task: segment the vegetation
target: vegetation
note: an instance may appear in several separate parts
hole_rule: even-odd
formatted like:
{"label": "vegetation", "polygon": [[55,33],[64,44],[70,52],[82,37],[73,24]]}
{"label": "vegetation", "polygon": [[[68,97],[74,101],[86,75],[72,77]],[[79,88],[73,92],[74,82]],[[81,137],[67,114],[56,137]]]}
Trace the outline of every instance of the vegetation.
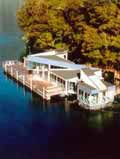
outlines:
{"label": "vegetation", "polygon": [[24,60],[24,56],[25,58],[28,54],[26,50],[23,50],[21,53],[21,54],[19,58],[19,59],[22,63]]}
{"label": "vegetation", "polygon": [[68,49],[70,54],[70,58],[74,59],[77,62],[85,63],[90,63],[96,66],[110,66],[119,67],[120,61],[120,5],[119,1],[115,0],[71,0],[24,0],[24,4],[17,12],[17,20],[18,24],[24,33],[24,38],[26,44],[30,46],[30,50],[33,52],[40,50],[48,49],[52,48],[53,49],[57,48],[58,49]]}

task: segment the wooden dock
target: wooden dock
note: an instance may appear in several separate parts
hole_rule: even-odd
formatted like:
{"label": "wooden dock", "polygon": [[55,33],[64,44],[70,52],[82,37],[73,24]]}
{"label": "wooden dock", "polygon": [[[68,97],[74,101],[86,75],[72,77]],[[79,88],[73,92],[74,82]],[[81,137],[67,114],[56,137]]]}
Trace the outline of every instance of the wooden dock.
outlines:
{"label": "wooden dock", "polygon": [[24,66],[23,63],[21,63],[17,61],[5,61],[7,62],[3,62],[2,65],[3,68],[5,73],[9,75],[17,81],[21,83],[22,85],[27,87],[32,91],[37,94],[41,96],[43,99],[50,100],[52,96],[59,95],[64,93],[64,90],[60,87],[59,87],[52,83],[46,80],[37,80],[33,79],[33,74],[28,71]]}

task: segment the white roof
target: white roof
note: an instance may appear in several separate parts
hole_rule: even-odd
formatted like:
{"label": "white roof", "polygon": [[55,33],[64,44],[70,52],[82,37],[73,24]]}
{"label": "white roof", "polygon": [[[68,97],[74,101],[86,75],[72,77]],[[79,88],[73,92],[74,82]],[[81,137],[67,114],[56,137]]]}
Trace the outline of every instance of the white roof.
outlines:
{"label": "white roof", "polygon": [[29,61],[37,63],[49,65],[49,64],[54,66],[67,68],[74,69],[78,69],[76,70],[81,69],[87,67],[85,65],[81,65],[67,62],[67,60],[63,62],[64,61],[60,61],[49,59],[47,59],[41,56],[42,57],[38,56],[40,57],[31,56],[28,56],[27,59]]}

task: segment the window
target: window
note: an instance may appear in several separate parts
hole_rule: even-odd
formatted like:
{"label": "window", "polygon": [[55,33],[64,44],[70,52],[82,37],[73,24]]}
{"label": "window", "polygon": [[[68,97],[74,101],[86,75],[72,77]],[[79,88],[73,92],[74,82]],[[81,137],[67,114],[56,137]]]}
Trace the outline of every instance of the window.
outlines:
{"label": "window", "polygon": [[104,90],[103,95],[104,96],[106,96],[106,92]]}
{"label": "window", "polygon": [[69,89],[75,91],[76,89],[75,83],[74,82],[70,82],[69,85]]}
{"label": "window", "polygon": [[63,69],[65,67],[53,66],[52,64],[51,68],[54,69]]}
{"label": "window", "polygon": [[78,78],[80,79],[81,75],[80,73],[77,73]]}
{"label": "window", "polygon": [[66,59],[66,55],[64,55],[64,59]]}
{"label": "window", "polygon": [[79,94],[82,95],[83,95],[83,91],[81,90],[79,90]]}

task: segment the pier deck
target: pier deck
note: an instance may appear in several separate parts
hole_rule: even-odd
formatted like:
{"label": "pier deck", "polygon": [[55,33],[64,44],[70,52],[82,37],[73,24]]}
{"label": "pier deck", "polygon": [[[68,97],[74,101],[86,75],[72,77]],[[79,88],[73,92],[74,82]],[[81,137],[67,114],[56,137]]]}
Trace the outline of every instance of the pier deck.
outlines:
{"label": "pier deck", "polygon": [[52,83],[46,80],[37,80],[34,78],[33,80],[33,74],[24,67],[23,63],[18,62],[18,63],[9,64],[3,63],[3,65],[2,65],[4,69],[5,73],[9,75],[17,81],[21,83],[22,85],[26,86],[32,91],[36,93],[42,97],[43,99],[50,100],[52,96],[60,94],[63,94],[64,92],[64,90],[60,87],[59,87]]}

